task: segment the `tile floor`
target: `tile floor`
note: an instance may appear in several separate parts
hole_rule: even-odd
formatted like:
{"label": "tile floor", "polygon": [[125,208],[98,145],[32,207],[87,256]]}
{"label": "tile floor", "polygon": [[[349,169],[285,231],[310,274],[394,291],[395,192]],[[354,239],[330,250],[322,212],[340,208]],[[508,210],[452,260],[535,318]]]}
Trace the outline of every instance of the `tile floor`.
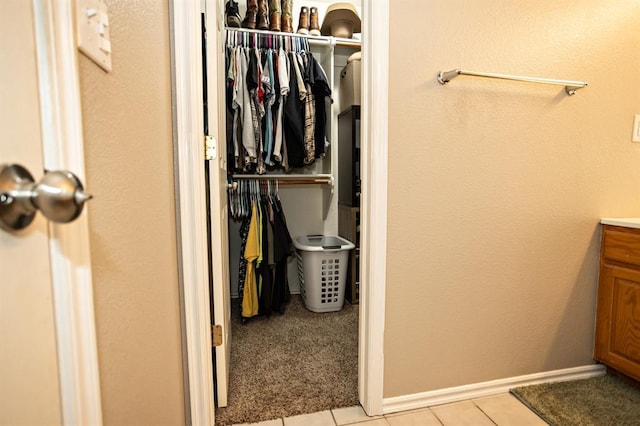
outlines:
{"label": "tile floor", "polygon": [[[497,395],[410,411],[391,414],[375,417],[368,417],[360,406],[343,408],[251,424],[255,426],[331,426],[354,425],[377,426],[445,426],[482,425],[546,426],[545,422],[509,393],[504,393]],[[248,426],[248,424],[243,424],[235,426]]]}

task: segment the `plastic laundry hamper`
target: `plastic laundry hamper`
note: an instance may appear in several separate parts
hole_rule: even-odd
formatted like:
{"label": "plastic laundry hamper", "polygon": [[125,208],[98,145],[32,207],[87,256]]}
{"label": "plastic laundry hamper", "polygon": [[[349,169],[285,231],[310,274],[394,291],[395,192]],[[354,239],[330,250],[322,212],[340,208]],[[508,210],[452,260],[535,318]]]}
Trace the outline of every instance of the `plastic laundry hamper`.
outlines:
{"label": "plastic laundry hamper", "polygon": [[299,281],[302,299],[307,309],[313,312],[333,312],[341,310],[344,304],[345,288],[349,255],[349,251],[355,247],[353,243],[343,238],[336,236],[311,235],[296,237],[293,243],[296,249]]}

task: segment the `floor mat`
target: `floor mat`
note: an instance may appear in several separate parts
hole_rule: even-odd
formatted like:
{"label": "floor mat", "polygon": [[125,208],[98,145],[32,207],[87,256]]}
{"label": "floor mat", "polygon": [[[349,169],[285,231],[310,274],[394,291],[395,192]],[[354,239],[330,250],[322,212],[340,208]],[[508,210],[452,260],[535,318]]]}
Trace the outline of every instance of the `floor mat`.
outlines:
{"label": "floor mat", "polygon": [[578,425],[582,426],[591,425],[597,426],[608,425],[640,425],[640,388],[620,378],[610,375],[604,375],[588,379],[563,382],[549,383],[515,388],[510,391],[519,399],[548,423],[555,426]]}

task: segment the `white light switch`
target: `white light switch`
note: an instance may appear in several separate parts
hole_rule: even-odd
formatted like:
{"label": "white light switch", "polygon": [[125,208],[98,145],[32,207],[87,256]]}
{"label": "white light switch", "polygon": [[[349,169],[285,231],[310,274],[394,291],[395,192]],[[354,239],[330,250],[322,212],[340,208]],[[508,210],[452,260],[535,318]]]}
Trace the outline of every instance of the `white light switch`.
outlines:
{"label": "white light switch", "polygon": [[109,73],[112,69],[112,56],[110,37],[108,12],[106,4],[101,0],[76,0],[77,27],[78,45],[79,50],[101,67]]}
{"label": "white light switch", "polygon": [[633,127],[632,141],[635,142],[640,142],[640,114],[635,114],[634,122]]}

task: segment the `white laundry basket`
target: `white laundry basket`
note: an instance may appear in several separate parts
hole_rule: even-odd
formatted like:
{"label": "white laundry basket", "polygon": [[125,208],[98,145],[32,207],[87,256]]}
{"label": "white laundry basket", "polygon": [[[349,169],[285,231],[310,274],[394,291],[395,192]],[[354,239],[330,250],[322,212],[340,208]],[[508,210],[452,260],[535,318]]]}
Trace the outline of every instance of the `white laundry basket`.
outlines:
{"label": "white laundry basket", "polygon": [[353,243],[343,238],[336,236],[310,235],[308,236],[299,236],[293,241],[296,251],[298,270],[298,274],[302,299],[307,309],[313,312],[332,312],[341,310],[344,304],[345,288],[349,255],[349,251],[355,247]]}

